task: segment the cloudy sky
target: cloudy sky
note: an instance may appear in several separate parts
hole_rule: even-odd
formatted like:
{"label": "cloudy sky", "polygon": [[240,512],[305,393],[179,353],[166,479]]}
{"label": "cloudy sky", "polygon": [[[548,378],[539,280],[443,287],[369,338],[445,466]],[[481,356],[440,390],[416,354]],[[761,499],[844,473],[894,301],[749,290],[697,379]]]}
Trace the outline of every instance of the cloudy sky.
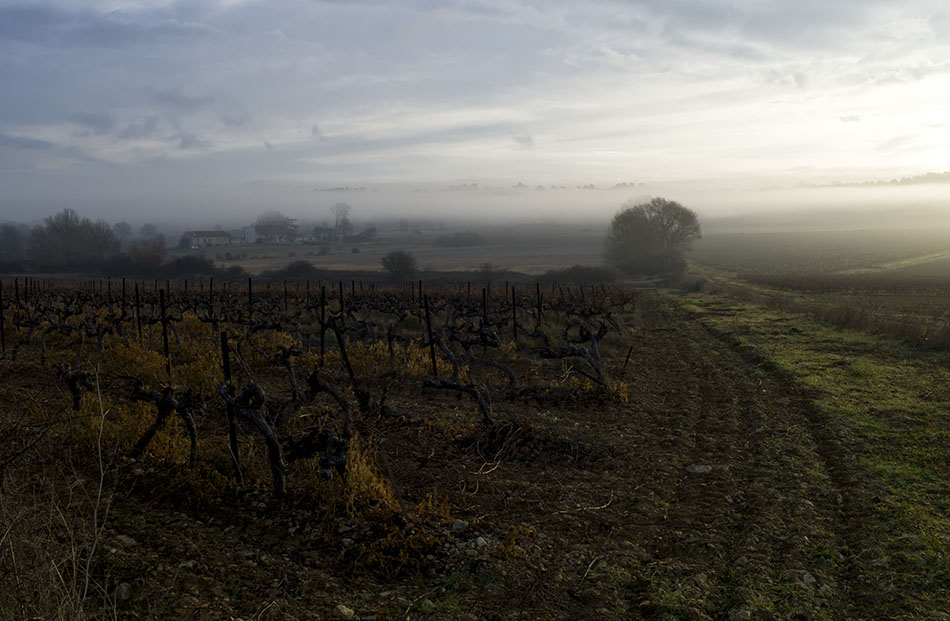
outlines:
{"label": "cloudy sky", "polygon": [[78,0],[0,2],[0,218],[73,206],[111,214],[126,207],[203,215],[229,208],[253,210],[264,202],[291,211],[335,199],[314,190],[340,186],[367,187],[381,205],[396,187],[408,193],[466,183],[489,187],[638,183],[664,188],[724,184],[746,187],[889,178],[950,169],[950,13],[945,0],[314,0],[192,0],[170,1]]}

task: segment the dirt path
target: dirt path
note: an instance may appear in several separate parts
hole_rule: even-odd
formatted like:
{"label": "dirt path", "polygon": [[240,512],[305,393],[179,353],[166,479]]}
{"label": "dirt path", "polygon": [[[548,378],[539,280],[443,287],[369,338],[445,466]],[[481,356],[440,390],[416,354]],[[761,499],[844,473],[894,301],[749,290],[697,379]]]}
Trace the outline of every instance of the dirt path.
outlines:
{"label": "dirt path", "polygon": [[524,415],[549,422],[552,434],[586,441],[601,458],[574,465],[549,454],[530,462],[505,463],[486,477],[460,475],[469,490],[479,485],[477,495],[452,497],[461,506],[470,503],[469,512],[499,530],[509,524],[528,523],[537,527],[537,560],[499,589],[513,605],[529,605],[533,613],[573,619],[578,615],[715,618],[796,614],[833,618],[857,615],[854,603],[869,596],[868,589],[857,583],[846,556],[861,534],[854,530],[862,512],[846,491],[854,484],[844,448],[799,387],[736,350],[724,339],[658,301],[647,305],[626,379],[630,382],[631,403],[542,403]]}

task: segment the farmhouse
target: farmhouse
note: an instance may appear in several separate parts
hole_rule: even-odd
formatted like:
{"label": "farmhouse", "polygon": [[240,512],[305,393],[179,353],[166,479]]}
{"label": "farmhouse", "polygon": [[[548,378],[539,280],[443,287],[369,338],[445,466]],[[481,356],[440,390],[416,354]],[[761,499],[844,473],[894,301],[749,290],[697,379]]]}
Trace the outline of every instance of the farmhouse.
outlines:
{"label": "farmhouse", "polygon": [[224,231],[188,231],[183,234],[183,238],[188,239],[191,246],[205,246],[228,245],[230,242],[230,236],[228,232]]}

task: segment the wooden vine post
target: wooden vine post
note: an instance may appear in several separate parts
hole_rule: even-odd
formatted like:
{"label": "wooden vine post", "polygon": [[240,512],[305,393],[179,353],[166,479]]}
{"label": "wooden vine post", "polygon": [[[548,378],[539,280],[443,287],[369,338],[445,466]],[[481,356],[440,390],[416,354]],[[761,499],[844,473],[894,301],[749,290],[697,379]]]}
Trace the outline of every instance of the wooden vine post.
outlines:
{"label": "wooden vine post", "polygon": [[253,308],[252,284],[252,278],[248,277],[248,293],[247,298],[248,316],[248,320],[250,324],[252,322]]}
{"label": "wooden vine post", "polygon": [[[238,448],[236,418],[234,410],[229,401],[226,406],[226,413],[228,425],[229,443],[233,468],[238,486],[243,486],[243,477],[238,456]],[[228,337],[226,331],[221,331],[220,337],[222,360],[222,368],[226,387],[230,388],[231,384],[231,375]]]}
{"label": "wooden vine post", "polygon": [[214,300],[214,279],[212,276],[209,280],[209,313],[212,324],[212,337],[218,333],[218,321],[215,313]]}
{"label": "wooden vine post", "polygon": [[482,326],[485,327],[488,325],[487,296],[487,289],[482,287]]}
{"label": "wooden vine post", "polygon": [[538,324],[541,324],[543,321],[543,310],[542,305],[543,297],[540,288],[540,283],[536,281],[536,292],[537,310]]}
{"label": "wooden vine post", "polygon": [[6,347],[5,322],[5,310],[3,298],[3,289],[2,280],[0,280],[0,355],[4,355]]}
{"label": "wooden vine post", "polygon": [[320,302],[321,306],[320,315],[320,367],[324,366],[325,345],[326,323],[326,286],[321,284],[321,295]]}
{"label": "wooden vine post", "polygon": [[511,299],[512,321],[512,332],[513,340],[517,346],[517,305],[516,291],[513,284],[511,287]]}
{"label": "wooden vine post", "polygon": [[433,373],[433,377],[438,377],[437,360],[436,360],[434,339],[432,331],[430,311],[429,306],[428,297],[426,294],[423,299],[426,323],[427,334]]}
{"label": "wooden vine post", "polygon": [[139,289],[138,283],[136,281],[134,289],[135,319],[136,318],[137,329],[140,345],[142,341],[143,335],[141,317],[141,309]]}
{"label": "wooden vine post", "polygon": [[171,371],[167,324],[168,324],[166,305],[166,300],[165,291],[163,288],[160,292],[160,308],[163,344],[163,348],[165,359],[165,365],[167,377],[171,382]]}

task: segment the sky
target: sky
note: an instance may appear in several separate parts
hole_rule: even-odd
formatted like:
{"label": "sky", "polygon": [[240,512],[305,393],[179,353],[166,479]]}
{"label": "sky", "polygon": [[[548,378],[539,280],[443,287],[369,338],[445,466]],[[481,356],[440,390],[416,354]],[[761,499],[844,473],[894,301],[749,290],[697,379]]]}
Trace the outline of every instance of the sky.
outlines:
{"label": "sky", "polygon": [[[190,0],[182,1],[68,0],[0,2],[0,219],[38,217],[69,206],[93,217],[219,220],[276,208],[295,215],[326,210],[339,199],[374,213],[421,211],[509,214],[520,206],[532,217],[594,208],[613,209],[630,196],[658,194],[688,198],[700,210],[732,192],[846,181],[887,179],[950,169],[950,13],[946,0],[549,0]],[[576,190],[591,183],[603,192]],[[606,189],[627,182],[621,193]]]}

